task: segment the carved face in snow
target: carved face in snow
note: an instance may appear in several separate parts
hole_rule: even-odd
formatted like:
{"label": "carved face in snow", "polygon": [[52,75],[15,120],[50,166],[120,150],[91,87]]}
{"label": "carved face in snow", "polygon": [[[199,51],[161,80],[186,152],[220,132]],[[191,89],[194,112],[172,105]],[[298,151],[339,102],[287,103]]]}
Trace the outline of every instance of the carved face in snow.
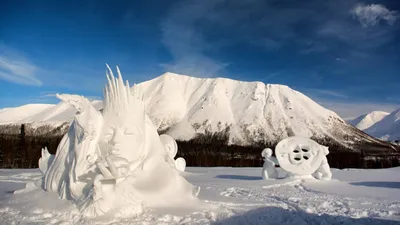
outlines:
{"label": "carved face in snow", "polygon": [[129,83],[125,84],[122,82],[122,78],[120,75],[118,79],[113,79],[108,77],[109,81],[106,87],[104,97],[104,108],[103,112],[104,120],[104,124],[99,141],[99,145],[103,155],[110,154],[127,159],[130,162],[142,158],[145,150],[145,110],[141,95],[135,84],[133,90],[130,89]]}
{"label": "carved face in snow", "polygon": [[99,142],[102,153],[110,153],[117,156],[125,158],[129,161],[133,161],[140,158],[143,152],[144,144],[144,136],[143,123],[139,123],[131,116],[122,116],[117,114],[114,116],[108,115],[105,119],[105,123],[103,129]]}
{"label": "carved face in snow", "polygon": [[297,137],[290,137],[285,139],[278,143],[276,147],[276,156],[278,160],[280,165],[283,169],[296,175],[309,175],[316,171],[319,166],[327,153],[327,150],[322,146],[312,140],[307,138]]}

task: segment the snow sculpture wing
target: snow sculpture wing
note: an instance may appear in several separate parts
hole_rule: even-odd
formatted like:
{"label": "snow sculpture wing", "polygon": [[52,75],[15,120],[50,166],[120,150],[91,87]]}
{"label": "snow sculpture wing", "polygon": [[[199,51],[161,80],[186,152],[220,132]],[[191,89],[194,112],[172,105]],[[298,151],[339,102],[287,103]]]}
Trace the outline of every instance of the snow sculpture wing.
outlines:
{"label": "snow sculpture wing", "polygon": [[100,112],[96,110],[89,100],[82,96],[65,94],[57,94],[56,97],[68,104],[74,107],[77,111],[73,122],[71,126],[74,128],[75,134],[74,159],[72,172],[75,180],[79,180],[81,175],[85,174],[89,168],[93,166],[100,153],[98,149],[97,143],[99,138],[103,122],[103,118]]}
{"label": "snow sculpture wing", "polygon": [[320,145],[314,141],[308,138],[294,136],[284,139],[278,143],[275,150],[276,156],[279,162],[280,167],[285,170],[295,175],[310,175],[316,171],[321,164],[325,156],[326,150]]}

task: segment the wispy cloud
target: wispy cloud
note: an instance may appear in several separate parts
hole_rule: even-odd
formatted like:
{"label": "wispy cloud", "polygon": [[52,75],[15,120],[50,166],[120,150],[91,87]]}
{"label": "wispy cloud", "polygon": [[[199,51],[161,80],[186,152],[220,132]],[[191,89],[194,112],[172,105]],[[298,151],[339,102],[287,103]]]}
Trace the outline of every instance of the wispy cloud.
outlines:
{"label": "wispy cloud", "polygon": [[[217,42],[224,42],[227,48],[245,44],[261,47],[265,51],[284,51],[286,46],[291,46],[291,51],[306,55],[331,54],[340,53],[332,58],[340,57],[349,64],[353,59],[352,52],[357,51],[367,55],[371,54],[377,49],[395,40],[395,32],[400,28],[394,24],[398,16],[397,12],[388,9],[383,5],[374,4],[370,5],[360,4],[358,0],[335,0],[298,2],[294,1],[290,3],[291,7],[285,7],[286,3],[279,1],[267,1],[253,0],[249,1],[233,0],[200,1],[190,0],[183,0],[169,8],[167,15],[161,24],[162,30],[162,41],[171,54],[174,60],[161,65],[167,70],[174,72],[192,75],[211,76],[225,70],[230,64],[212,54],[216,51],[225,51]],[[380,21],[384,21],[394,26],[374,26]],[[371,29],[365,29],[364,25],[369,27]],[[358,21],[355,22],[351,15]],[[364,24],[360,26],[359,21]]]}
{"label": "wispy cloud", "polygon": [[368,5],[362,4],[357,4],[351,11],[351,12],[356,19],[360,22],[363,27],[367,27],[374,26],[378,25],[381,20],[386,21],[389,25],[393,25],[397,19],[398,15],[396,11],[392,11],[387,8],[383,5],[379,4],[372,4]]}
{"label": "wispy cloud", "polygon": [[[57,92],[47,91],[43,92],[41,92],[38,98],[41,99],[52,98],[56,98],[56,96]],[[103,99],[99,96],[94,96],[86,95],[82,95],[91,101],[96,100],[100,100]]]}
{"label": "wispy cloud", "polygon": [[348,98],[348,96],[342,92],[338,91],[322,89],[308,89],[308,91],[314,94],[320,94],[322,95],[335,97],[342,98]]}
{"label": "wispy cloud", "polygon": [[211,10],[218,1],[206,1],[202,2],[190,1],[185,2],[180,2],[174,5],[161,25],[162,29],[162,41],[173,57],[173,62],[160,64],[166,71],[202,77],[210,77],[215,75],[229,65],[228,63],[219,61],[207,56],[206,51],[214,47],[204,40],[202,32],[195,27],[195,23]]}
{"label": "wispy cloud", "polygon": [[5,45],[0,43],[0,79],[2,79],[10,82],[19,84],[24,85],[37,86],[41,86],[43,83],[37,76],[38,67],[34,64],[21,53]]}

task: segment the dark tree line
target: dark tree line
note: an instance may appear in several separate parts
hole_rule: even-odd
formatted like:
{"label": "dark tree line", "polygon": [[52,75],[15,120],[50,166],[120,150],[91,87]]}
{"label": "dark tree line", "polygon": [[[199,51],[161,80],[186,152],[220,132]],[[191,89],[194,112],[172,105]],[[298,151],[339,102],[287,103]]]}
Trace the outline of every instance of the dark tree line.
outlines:
{"label": "dark tree line", "polygon": [[[274,150],[277,144],[276,142],[269,142],[267,141],[256,143],[250,146],[228,145],[229,135],[224,132],[214,134],[207,133],[189,141],[177,141],[178,147],[178,152],[177,157],[184,157],[188,166],[222,166],[245,167],[258,167],[262,166],[263,162],[261,155],[261,151],[265,148],[270,148]],[[400,166],[400,156],[399,151],[394,151],[393,154],[369,151],[376,154],[366,155],[364,151],[354,151],[353,149],[347,148],[329,139],[319,140],[315,139],[318,143],[329,147],[330,153],[326,156],[331,167],[340,169],[347,168],[384,168]],[[360,149],[374,148],[363,143],[360,143]]]}
{"label": "dark tree line", "polygon": [[63,136],[56,132],[52,131],[38,135],[27,135],[26,126],[23,124],[19,126],[18,134],[14,127],[11,129],[0,129],[1,133],[0,134],[0,168],[38,168],[38,161],[41,156],[41,149],[47,146],[51,154],[55,154],[58,144]]}
{"label": "dark tree line", "polygon": [[[229,145],[229,128],[221,132],[215,133],[206,132],[189,141],[177,141],[178,147],[178,152],[177,157],[184,157],[188,166],[221,166],[244,167],[260,167],[264,163],[260,152],[265,148],[270,148],[274,150],[277,142],[270,142],[266,141],[254,143],[250,146]],[[41,149],[47,147],[51,154],[55,154],[58,145],[67,129],[65,127],[51,128],[47,127],[37,132],[33,131],[30,127],[23,125],[15,126],[0,127],[0,168],[38,168],[38,160],[41,156]],[[394,152],[381,151],[380,146],[369,143],[359,143],[355,146],[363,151],[355,151],[340,144],[332,140],[313,138],[320,144],[329,146],[330,153],[327,157],[330,165],[334,168],[383,168],[396,166],[400,166],[400,158],[399,149],[392,151]]]}

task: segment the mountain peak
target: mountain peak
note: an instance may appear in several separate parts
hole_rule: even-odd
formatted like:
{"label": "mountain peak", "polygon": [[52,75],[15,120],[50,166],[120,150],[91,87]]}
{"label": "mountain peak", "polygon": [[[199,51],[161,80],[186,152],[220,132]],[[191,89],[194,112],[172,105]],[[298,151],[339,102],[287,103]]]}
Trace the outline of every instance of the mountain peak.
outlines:
{"label": "mountain peak", "polygon": [[365,130],[365,132],[379,138],[386,140],[400,140],[400,108],[398,108],[383,118],[383,119],[376,123],[372,126]]}
{"label": "mountain peak", "polygon": [[[163,131],[179,140],[189,140],[195,138],[198,134],[226,132],[229,137],[229,144],[250,145],[256,143],[274,143],[286,137],[294,135],[318,139],[346,146],[351,146],[360,141],[367,142],[382,143],[351,126],[344,122],[336,113],[324,108],[303,94],[285,85],[273,84],[265,84],[261,82],[251,82],[234,80],[226,78],[198,78],[172,73],[166,73],[151,80],[138,84],[144,96],[147,113],[155,126],[159,131]],[[61,103],[49,109],[34,115],[13,122],[47,122],[70,121],[76,111]],[[101,102],[93,102],[96,108],[101,108]]]}

